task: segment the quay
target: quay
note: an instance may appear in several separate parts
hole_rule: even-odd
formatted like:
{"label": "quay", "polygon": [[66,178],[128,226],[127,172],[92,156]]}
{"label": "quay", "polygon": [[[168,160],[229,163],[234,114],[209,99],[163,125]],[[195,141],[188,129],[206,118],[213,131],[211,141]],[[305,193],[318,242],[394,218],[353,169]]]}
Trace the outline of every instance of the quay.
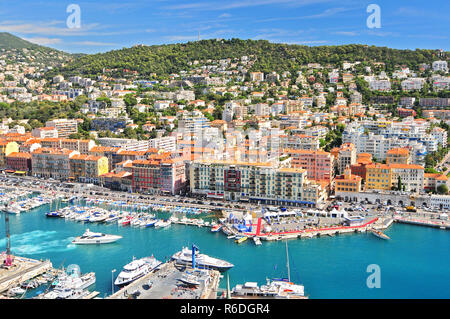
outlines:
{"label": "quay", "polygon": [[196,271],[190,267],[186,267],[179,268],[174,261],[169,261],[161,266],[159,270],[148,274],[124,287],[107,298],[108,299],[216,299],[220,277],[220,273],[215,270],[207,270],[203,276],[198,277],[199,285],[195,287],[188,287],[184,285],[178,280],[186,270],[191,273]]}
{"label": "quay", "polygon": [[[0,268],[0,294],[28,280],[47,272],[47,271],[52,270],[52,263],[48,260],[43,261],[26,258],[22,257],[14,256],[14,260],[13,265],[8,268]],[[2,265],[6,257],[5,255],[0,258]]]}
{"label": "quay", "polygon": [[450,230],[450,221],[446,220],[435,221],[428,219],[421,219],[410,217],[396,217],[394,220],[399,223],[409,224],[422,226],[438,228],[448,230]]}
{"label": "quay", "polygon": [[[261,223],[266,222],[261,218],[257,219],[256,224],[252,224],[252,228],[255,231],[249,232],[244,232],[243,235],[250,237],[258,237],[262,240],[269,241],[276,240],[295,239],[310,238],[324,236],[332,236],[340,234],[360,232],[365,232],[371,229],[383,230],[389,228],[392,224],[394,220],[391,218],[383,218],[375,217],[377,218],[366,219],[362,224],[348,226],[340,225],[325,227],[306,228],[302,229],[295,228],[291,230],[281,231],[262,232],[263,227]],[[228,235],[239,235],[239,232],[230,225],[225,223],[226,227],[221,229]]]}

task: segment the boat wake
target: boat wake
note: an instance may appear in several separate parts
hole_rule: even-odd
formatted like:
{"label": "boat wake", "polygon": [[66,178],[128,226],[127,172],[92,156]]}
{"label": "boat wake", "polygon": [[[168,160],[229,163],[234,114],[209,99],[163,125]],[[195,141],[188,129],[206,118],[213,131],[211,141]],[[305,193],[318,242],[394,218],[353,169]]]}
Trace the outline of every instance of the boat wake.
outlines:
{"label": "boat wake", "polygon": [[[62,252],[72,250],[76,248],[71,242],[71,238],[59,239],[54,239],[57,234],[57,231],[45,231],[38,230],[20,234],[15,234],[11,236],[12,253],[19,255],[28,255],[43,254],[51,252]],[[2,238],[0,241],[0,247],[6,247],[6,238]]]}

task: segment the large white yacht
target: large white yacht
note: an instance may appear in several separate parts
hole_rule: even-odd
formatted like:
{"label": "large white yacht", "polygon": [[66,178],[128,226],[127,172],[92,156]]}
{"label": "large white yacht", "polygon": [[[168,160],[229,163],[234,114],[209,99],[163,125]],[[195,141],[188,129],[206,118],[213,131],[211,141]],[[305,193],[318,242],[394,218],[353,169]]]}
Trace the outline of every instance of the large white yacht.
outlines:
{"label": "large white yacht", "polygon": [[126,285],[154,270],[162,263],[156,259],[152,256],[150,257],[146,257],[139,259],[135,259],[134,256],[132,261],[123,267],[123,269],[120,273],[116,279],[114,283],[115,285],[120,286]]}
{"label": "large white yacht", "polygon": [[74,244],[96,244],[111,243],[116,241],[122,238],[122,236],[105,234],[101,233],[90,232],[88,228],[85,233],[81,236],[75,238],[72,242]]}
{"label": "large white yacht", "polygon": [[[226,261],[220,259],[214,258],[204,254],[200,254],[197,249],[195,251],[195,266],[199,268],[215,269],[221,271],[225,271],[235,266],[234,265]],[[184,246],[183,249],[172,256],[172,260],[175,260],[176,264],[187,265],[192,266],[192,250]]]}

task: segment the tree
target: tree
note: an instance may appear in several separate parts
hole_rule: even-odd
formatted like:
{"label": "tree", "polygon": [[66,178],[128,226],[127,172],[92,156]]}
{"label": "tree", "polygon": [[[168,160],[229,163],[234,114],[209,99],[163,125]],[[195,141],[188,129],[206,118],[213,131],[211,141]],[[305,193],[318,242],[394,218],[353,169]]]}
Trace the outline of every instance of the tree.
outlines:
{"label": "tree", "polygon": [[448,193],[448,189],[447,185],[443,184],[442,184],[438,186],[437,189],[438,193],[441,194],[446,194]]}
{"label": "tree", "polygon": [[401,177],[400,176],[398,177],[397,190],[402,190],[402,186]]}

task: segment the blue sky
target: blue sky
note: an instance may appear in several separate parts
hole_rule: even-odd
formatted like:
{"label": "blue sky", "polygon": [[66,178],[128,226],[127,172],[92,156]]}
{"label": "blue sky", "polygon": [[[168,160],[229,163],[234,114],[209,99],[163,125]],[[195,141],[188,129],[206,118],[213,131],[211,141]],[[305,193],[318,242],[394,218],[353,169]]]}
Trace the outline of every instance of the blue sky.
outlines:
{"label": "blue sky", "polygon": [[[450,22],[450,0],[373,0],[369,1],[351,0],[154,0],[121,1],[117,0],[78,1],[48,0],[0,0],[0,32],[8,32],[36,43],[73,53],[90,53],[103,52],[139,44],[163,44],[196,41],[200,32],[200,39],[219,38],[265,39],[272,42],[281,43],[311,45],[333,45],[357,43],[404,49],[424,48],[449,50]],[[65,11],[69,4],[78,4],[81,10],[81,29],[68,29],[66,22],[70,14]],[[369,4],[377,4],[381,9],[381,28],[369,29],[365,23],[370,14],[365,11]]]}

